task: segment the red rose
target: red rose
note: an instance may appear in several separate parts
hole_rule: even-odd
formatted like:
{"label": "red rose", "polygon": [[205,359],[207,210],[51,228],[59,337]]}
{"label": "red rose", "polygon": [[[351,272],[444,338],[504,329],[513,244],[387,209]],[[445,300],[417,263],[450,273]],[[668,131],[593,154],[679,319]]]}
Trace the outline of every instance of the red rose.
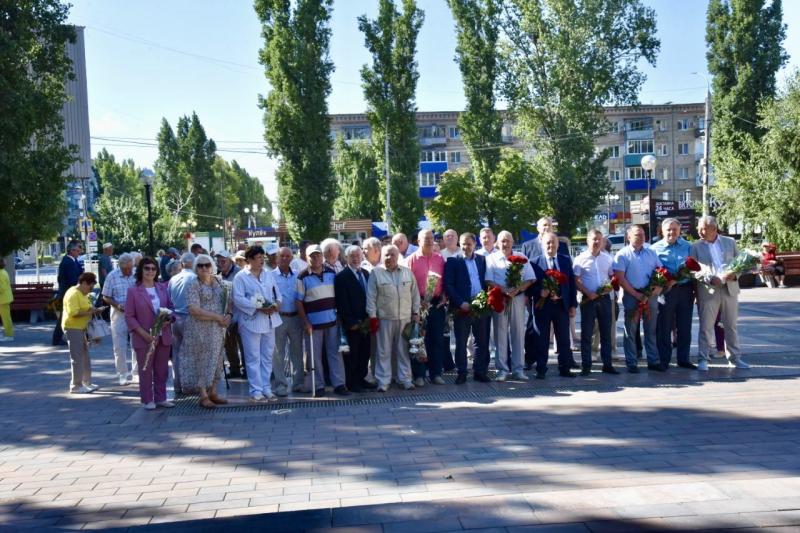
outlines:
{"label": "red rose", "polygon": [[701,268],[700,264],[692,257],[687,257],[685,264],[689,271],[694,272],[698,272],[702,269]]}
{"label": "red rose", "polygon": [[527,263],[528,259],[524,256],[516,255],[510,255],[508,259],[509,262],[523,265]]}
{"label": "red rose", "polygon": [[618,279],[616,276],[612,276],[611,281],[612,288],[615,292],[620,290],[620,284]]}
{"label": "red rose", "polygon": [[497,286],[496,286],[489,290],[487,300],[489,305],[495,312],[500,313],[504,311],[505,307],[505,295],[502,290]]}
{"label": "red rose", "polygon": [[369,327],[371,335],[372,334],[376,334],[379,329],[379,319],[375,317],[371,318],[370,319]]}

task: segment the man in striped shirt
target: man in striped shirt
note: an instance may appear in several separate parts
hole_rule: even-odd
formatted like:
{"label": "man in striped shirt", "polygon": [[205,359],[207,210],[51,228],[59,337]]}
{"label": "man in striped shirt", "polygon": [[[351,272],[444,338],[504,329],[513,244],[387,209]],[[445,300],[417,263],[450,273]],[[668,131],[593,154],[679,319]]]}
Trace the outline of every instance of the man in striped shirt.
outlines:
{"label": "man in striped shirt", "polygon": [[325,391],[322,362],[322,353],[324,345],[327,357],[331,380],[336,394],[345,396],[350,394],[345,384],[345,371],[342,356],[339,350],[339,344],[334,283],[336,273],[333,269],[323,264],[322,249],[317,245],[312,245],[305,249],[310,266],[297,276],[297,310],[307,335],[306,342],[313,342],[316,396],[323,395]]}

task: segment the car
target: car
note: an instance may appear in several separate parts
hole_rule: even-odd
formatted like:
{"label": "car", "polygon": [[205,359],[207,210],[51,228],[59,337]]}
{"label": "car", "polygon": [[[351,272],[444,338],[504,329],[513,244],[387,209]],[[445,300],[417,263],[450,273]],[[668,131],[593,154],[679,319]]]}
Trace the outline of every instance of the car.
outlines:
{"label": "car", "polygon": [[14,262],[16,271],[17,270],[21,270],[25,268],[25,264],[23,260],[18,256],[14,256]]}
{"label": "car", "polygon": [[86,259],[89,258],[90,261],[92,261],[96,262],[98,259],[98,254],[95,253],[90,256],[87,254],[82,255],[78,257],[78,260],[79,264],[83,265],[84,264]]}
{"label": "car", "polygon": [[625,245],[625,235],[621,234],[611,234],[606,237],[611,244],[611,251],[614,252],[621,250]]}

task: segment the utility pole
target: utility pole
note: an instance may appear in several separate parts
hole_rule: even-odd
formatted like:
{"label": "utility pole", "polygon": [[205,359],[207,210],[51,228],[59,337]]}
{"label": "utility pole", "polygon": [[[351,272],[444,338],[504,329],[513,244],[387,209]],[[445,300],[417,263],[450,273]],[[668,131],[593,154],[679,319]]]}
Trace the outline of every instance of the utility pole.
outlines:
{"label": "utility pole", "polygon": [[707,83],[707,90],[705,102],[705,114],[704,123],[705,127],[704,138],[704,148],[702,166],[703,164],[702,185],[702,208],[703,216],[709,215],[709,194],[708,196],[709,182],[710,152],[710,135],[711,131],[710,100],[711,97],[709,88]]}
{"label": "utility pole", "polygon": [[384,171],[386,186],[386,205],[385,218],[387,225],[387,232],[391,235],[392,232],[391,227],[391,219],[392,215],[391,208],[391,189],[389,163],[389,142],[388,119],[387,121],[385,130],[384,147]]}

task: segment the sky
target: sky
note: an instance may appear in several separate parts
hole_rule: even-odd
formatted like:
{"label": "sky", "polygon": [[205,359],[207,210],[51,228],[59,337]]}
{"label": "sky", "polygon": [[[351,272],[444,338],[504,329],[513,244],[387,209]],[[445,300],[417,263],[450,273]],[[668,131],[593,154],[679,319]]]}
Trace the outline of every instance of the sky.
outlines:
{"label": "sky", "polygon": [[[136,0],[73,0],[69,20],[85,28],[85,36],[92,154],[97,154],[104,146],[119,159],[132,158],[139,167],[151,167],[157,156],[155,138],[164,117],[174,126],[180,116],[197,113],[209,137],[214,138],[220,155],[228,160],[234,159],[261,181],[270,200],[278,198],[274,175],[276,163],[264,154],[262,110],[257,107],[258,94],[266,95],[269,88],[257,55],[264,42],[251,0]],[[639,96],[641,104],[701,102],[707,89],[704,78],[691,72],[707,73],[704,42],[706,2],[702,0],[643,0],[655,10],[661,47],[655,68],[643,62],[642,69],[648,76]],[[456,64],[454,24],[445,0],[417,0],[426,16],[418,40],[419,80],[416,105],[420,111],[463,110],[464,101],[460,73]],[[330,56],[335,65],[329,107],[329,113],[357,113],[365,111],[359,71],[370,59],[357,26],[358,15],[376,16],[378,0],[334,0]],[[800,65],[800,1],[784,2],[784,21],[788,26],[785,48],[791,55],[789,63],[779,74],[779,81]]]}

